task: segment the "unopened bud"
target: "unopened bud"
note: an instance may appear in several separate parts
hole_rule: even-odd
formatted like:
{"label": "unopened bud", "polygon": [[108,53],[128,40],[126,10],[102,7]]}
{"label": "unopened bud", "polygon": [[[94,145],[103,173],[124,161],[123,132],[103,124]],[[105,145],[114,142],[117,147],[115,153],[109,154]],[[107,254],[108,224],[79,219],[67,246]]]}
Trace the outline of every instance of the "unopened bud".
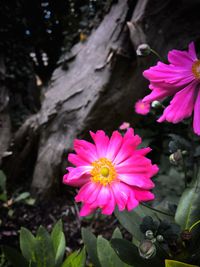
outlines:
{"label": "unopened bud", "polygon": [[158,101],[156,100],[151,103],[152,108],[161,108],[162,106],[162,104]]}
{"label": "unopened bud", "polygon": [[136,52],[137,56],[146,56],[150,54],[151,53],[151,49],[149,45],[147,44],[140,44],[137,48]]}
{"label": "unopened bud", "polygon": [[158,242],[163,242],[164,241],[164,237],[162,235],[158,235],[156,238]]}
{"label": "unopened bud", "polygon": [[175,165],[179,165],[177,164],[182,161],[182,152],[179,148],[177,151],[170,155],[169,159],[171,164]]}
{"label": "unopened bud", "polygon": [[140,256],[143,258],[148,259],[153,258],[151,257],[155,256],[156,252],[156,248],[152,241],[148,240],[145,240],[141,242],[138,248]]}
{"label": "unopened bud", "polygon": [[154,235],[152,231],[151,230],[147,230],[145,233],[145,237],[150,240],[154,238]]}
{"label": "unopened bud", "polygon": [[191,240],[192,236],[192,233],[188,230],[184,230],[181,234],[181,238],[183,241],[187,241]]}

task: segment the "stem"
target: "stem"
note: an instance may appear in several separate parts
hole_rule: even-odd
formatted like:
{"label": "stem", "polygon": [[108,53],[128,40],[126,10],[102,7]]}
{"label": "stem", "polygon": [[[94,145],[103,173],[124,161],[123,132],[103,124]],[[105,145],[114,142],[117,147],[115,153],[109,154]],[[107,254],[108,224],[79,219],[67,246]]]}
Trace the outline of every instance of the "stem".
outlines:
{"label": "stem", "polygon": [[159,57],[157,58],[161,61],[163,61],[162,57],[154,50],[151,48],[150,49],[151,53],[155,55],[157,57]]}
{"label": "stem", "polygon": [[189,229],[189,232],[191,232],[194,227],[200,223],[200,220],[199,220],[193,224]]}
{"label": "stem", "polygon": [[142,205],[154,211],[168,216],[173,217],[175,216],[172,214],[170,214],[166,212],[159,210],[158,210],[147,205],[143,203],[139,203]]}

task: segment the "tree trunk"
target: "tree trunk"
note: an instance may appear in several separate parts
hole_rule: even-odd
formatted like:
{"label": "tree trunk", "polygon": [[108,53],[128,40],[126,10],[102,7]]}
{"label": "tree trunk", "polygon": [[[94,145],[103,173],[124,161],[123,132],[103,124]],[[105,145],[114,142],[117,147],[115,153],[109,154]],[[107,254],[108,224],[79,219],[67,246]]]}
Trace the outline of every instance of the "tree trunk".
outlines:
{"label": "tree trunk", "polygon": [[[64,168],[67,164],[67,154],[73,146],[73,140],[77,137],[88,137],[88,130],[104,129],[109,133],[115,129],[124,121],[132,121],[134,116],[134,104],[136,100],[144,96],[147,84],[142,76],[142,70],[157,60],[151,55],[143,59],[136,58],[135,49],[141,43],[147,41],[153,49],[157,50],[162,56],[171,48],[185,48],[190,40],[199,36],[198,30],[200,22],[188,14],[187,9],[191,8],[193,14],[199,5],[195,0],[190,3],[185,1],[147,0],[139,0],[135,7],[135,1],[120,0],[114,4],[97,29],[94,30],[86,42],[75,45],[70,54],[65,55],[61,65],[54,72],[51,83],[44,94],[41,110],[35,115],[29,118],[17,132],[14,139],[13,155],[3,163],[7,166],[7,174],[14,179],[28,174],[31,178],[31,187],[33,192],[43,197],[55,189],[55,185],[60,183],[64,172]],[[126,22],[131,21],[133,27],[130,31],[130,37]],[[191,28],[186,35],[185,27]],[[184,39],[184,43],[179,42]]]}

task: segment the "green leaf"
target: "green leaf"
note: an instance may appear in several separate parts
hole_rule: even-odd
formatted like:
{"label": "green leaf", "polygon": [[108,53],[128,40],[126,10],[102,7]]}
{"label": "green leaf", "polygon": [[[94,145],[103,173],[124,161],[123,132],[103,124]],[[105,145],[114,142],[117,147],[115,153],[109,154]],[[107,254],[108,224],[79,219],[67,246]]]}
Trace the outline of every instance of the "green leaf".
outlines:
{"label": "green leaf", "polygon": [[151,259],[146,260],[139,256],[138,248],[135,245],[128,241],[123,239],[112,239],[110,242],[113,248],[121,260],[126,263],[132,266],[137,267],[147,267],[149,266],[160,267],[164,266],[164,260],[161,260],[156,257]]}
{"label": "green leaf", "polygon": [[200,169],[196,180],[193,181],[185,190],[180,199],[175,216],[175,221],[180,225],[182,229],[188,229],[196,222],[200,219],[200,209],[199,205],[200,201],[200,189],[199,185],[200,181]]}
{"label": "green leaf", "polygon": [[28,198],[29,196],[30,198],[30,193],[28,192],[24,192],[20,194],[14,199],[14,202],[19,202],[24,200]]}
{"label": "green leaf", "polygon": [[3,246],[2,248],[3,252],[5,255],[5,256],[8,260],[13,266],[14,267],[29,267],[29,265],[25,258],[16,250],[12,248],[7,246]]}
{"label": "green leaf", "polygon": [[44,227],[40,226],[37,232],[35,248],[35,257],[37,265],[37,267],[55,267],[55,255],[54,250],[53,243],[50,236]]}
{"label": "green leaf", "polygon": [[165,260],[165,267],[199,267],[195,265],[192,265],[185,263],[172,260]]}
{"label": "green leaf", "polygon": [[62,222],[63,221],[59,220],[54,227],[52,232],[51,234],[51,238],[52,240],[55,253],[55,263],[56,267],[61,265],[65,251],[66,244],[65,237],[63,231],[63,227]]}
{"label": "green leaf", "polygon": [[101,267],[98,257],[97,252],[97,240],[95,236],[88,230],[90,229],[82,228],[82,238],[84,243],[86,247],[87,252],[91,260],[95,267]]}
{"label": "green leaf", "polygon": [[80,252],[78,251],[73,252],[64,262],[61,267],[83,267],[85,266],[86,256],[85,246]]}
{"label": "green leaf", "polygon": [[112,238],[112,239],[117,238],[122,238],[122,235],[120,229],[117,227],[116,227],[113,233]]}
{"label": "green leaf", "polygon": [[30,262],[30,261],[35,262],[35,257],[34,252],[36,239],[35,238],[32,234],[28,229],[22,227],[20,230],[20,248],[22,252],[22,254],[27,261]]}
{"label": "green leaf", "polygon": [[101,236],[98,236],[97,241],[97,249],[98,255],[100,262],[101,266],[104,267],[104,266],[109,267],[127,267],[127,264],[123,262],[122,262],[113,249],[108,241]]}

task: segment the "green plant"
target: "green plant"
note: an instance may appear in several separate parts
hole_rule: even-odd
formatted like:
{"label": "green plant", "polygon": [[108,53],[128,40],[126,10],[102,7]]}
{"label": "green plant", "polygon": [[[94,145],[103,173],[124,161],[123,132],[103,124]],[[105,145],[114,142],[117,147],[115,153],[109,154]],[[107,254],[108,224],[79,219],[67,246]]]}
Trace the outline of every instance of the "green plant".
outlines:
{"label": "green plant", "polygon": [[63,226],[61,220],[59,220],[54,227],[50,235],[43,226],[39,227],[35,236],[27,229],[22,227],[20,231],[20,245],[21,253],[14,249],[6,246],[3,247],[3,251],[6,257],[9,261],[14,267],[84,267],[86,258],[85,251],[85,247],[80,251],[76,251],[63,260],[65,253],[66,242],[65,237],[63,231]]}

